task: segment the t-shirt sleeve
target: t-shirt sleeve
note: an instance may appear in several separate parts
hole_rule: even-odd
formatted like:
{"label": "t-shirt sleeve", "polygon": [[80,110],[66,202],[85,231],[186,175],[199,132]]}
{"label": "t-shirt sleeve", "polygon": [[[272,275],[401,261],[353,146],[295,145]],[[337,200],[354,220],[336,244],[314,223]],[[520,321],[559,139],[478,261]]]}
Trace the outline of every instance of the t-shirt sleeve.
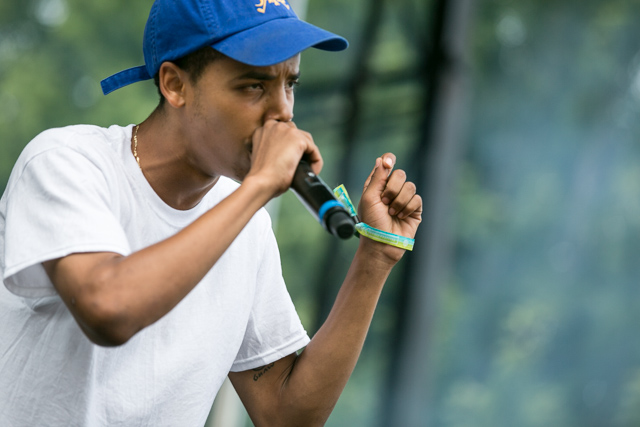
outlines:
{"label": "t-shirt sleeve", "polygon": [[54,294],[55,290],[45,273],[41,262],[80,252],[114,252],[126,255],[130,252],[129,244],[114,210],[114,196],[108,186],[109,172],[108,167],[98,161],[67,147],[57,147],[38,154],[24,163],[21,170],[16,171],[5,194],[4,243],[4,251],[0,250],[4,284],[12,293],[26,297],[40,297]]}
{"label": "t-shirt sleeve", "polygon": [[275,237],[272,230],[268,227],[262,260],[258,272],[258,283],[251,312],[244,339],[231,370],[233,372],[249,370],[272,363],[299,350],[308,344],[310,340],[302,325],[283,280],[279,253]]}

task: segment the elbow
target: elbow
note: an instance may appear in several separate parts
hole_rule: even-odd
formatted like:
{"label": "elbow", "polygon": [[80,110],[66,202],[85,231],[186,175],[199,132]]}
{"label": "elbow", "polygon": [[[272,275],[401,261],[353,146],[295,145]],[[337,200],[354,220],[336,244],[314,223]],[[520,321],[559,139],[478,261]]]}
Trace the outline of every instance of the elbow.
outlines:
{"label": "elbow", "polygon": [[103,347],[117,347],[125,344],[129,339],[117,336],[106,334],[97,333],[88,329],[82,328],[85,335],[93,344]]}
{"label": "elbow", "polygon": [[123,345],[129,341],[140,329],[134,327],[134,320],[130,315],[125,305],[121,303],[116,299],[103,295],[96,295],[79,302],[72,312],[78,324],[83,332],[91,342],[97,345],[107,347],[114,347]]}
{"label": "elbow", "polygon": [[[294,408],[290,407],[281,407],[278,415],[274,415],[269,421],[262,422],[255,425],[270,426],[276,425],[296,427],[300,426],[311,427],[323,427],[326,423],[333,410],[333,406],[328,407],[315,406],[313,401],[303,404],[299,400]],[[284,413],[286,416],[282,417]]]}
{"label": "elbow", "polygon": [[82,328],[84,333],[93,344],[104,347],[117,347],[126,344],[133,335],[127,334],[117,330],[100,327],[96,327],[94,328]]}
{"label": "elbow", "polygon": [[57,292],[80,328],[90,341],[97,345],[110,347],[123,345],[139,331],[145,315],[133,305],[129,283],[121,278],[119,263],[124,257],[114,253],[99,253],[97,254],[76,254],[43,263],[44,268]]}

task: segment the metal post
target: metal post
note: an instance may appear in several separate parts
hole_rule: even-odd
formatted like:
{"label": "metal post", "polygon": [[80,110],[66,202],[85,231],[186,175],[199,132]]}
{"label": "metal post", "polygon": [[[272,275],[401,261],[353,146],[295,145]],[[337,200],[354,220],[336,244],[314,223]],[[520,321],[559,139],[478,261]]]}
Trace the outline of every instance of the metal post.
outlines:
{"label": "metal post", "polygon": [[[346,86],[345,120],[341,138],[343,142],[344,151],[340,159],[338,170],[342,171],[341,181],[349,188],[361,188],[362,183],[353,181],[352,177],[344,171],[349,171],[354,162],[356,147],[355,141],[361,126],[361,118],[363,111],[363,92],[369,82],[371,71],[369,67],[369,59],[375,46],[375,42],[382,23],[385,0],[371,0],[361,38],[361,44],[356,52],[356,56]],[[323,274],[317,278],[315,286],[318,304],[318,310],[313,331],[317,330],[321,326],[331,310],[335,296],[342,282],[341,278],[342,274],[336,267],[338,260],[343,259],[341,248],[343,247],[342,243],[336,239],[331,239],[321,262]]]}
{"label": "metal post", "polygon": [[450,232],[456,170],[463,131],[465,127],[465,115],[467,99],[466,58],[467,37],[473,4],[473,0],[436,0],[433,7],[430,46],[424,45],[423,71],[425,94],[423,125],[411,177],[415,176],[424,204],[423,222],[419,228],[414,252],[407,256],[402,282],[404,287],[398,312],[401,316],[396,331],[386,397],[383,401],[380,426],[427,427],[430,411],[429,377],[429,361],[431,329],[435,315],[435,296],[437,288],[445,282],[450,268],[452,243],[453,237]]}

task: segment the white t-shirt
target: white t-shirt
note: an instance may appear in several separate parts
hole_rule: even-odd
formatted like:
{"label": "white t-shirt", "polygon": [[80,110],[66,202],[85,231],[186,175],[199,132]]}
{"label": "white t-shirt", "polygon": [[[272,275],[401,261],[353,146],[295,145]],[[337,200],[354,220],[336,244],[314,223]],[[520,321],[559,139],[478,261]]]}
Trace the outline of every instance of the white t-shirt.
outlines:
{"label": "white t-shirt", "polygon": [[0,426],[203,426],[215,395],[229,371],[243,371],[271,363],[305,346],[310,341],[300,322],[282,279],[279,255],[268,214],[264,209],[258,212],[206,276],[172,311],[121,346],[108,348],[94,345],[84,336],[44,272],[41,262],[79,252],[108,251],[126,255],[173,235],[235,190],[239,184],[223,177],[194,209],[180,212],[166,205],[149,186],[130,152],[131,127],[75,126],[43,132],[28,144],[16,164],[0,204],[0,276],[6,286],[0,286]]}

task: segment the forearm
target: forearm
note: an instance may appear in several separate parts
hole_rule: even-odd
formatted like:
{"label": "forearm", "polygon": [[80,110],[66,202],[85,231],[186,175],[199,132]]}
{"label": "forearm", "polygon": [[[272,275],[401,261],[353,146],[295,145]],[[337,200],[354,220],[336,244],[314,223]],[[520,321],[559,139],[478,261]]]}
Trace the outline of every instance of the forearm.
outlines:
{"label": "forearm", "polygon": [[[262,377],[255,378],[252,371],[232,372],[229,376],[256,426],[321,426],[326,422],[353,370],[361,351],[384,284],[392,268],[406,252],[400,248],[376,242],[362,237],[356,254],[328,318],[301,355],[291,354],[263,368],[269,373]],[[392,234],[413,238],[421,220],[422,200],[415,192],[415,184],[406,181],[406,174],[400,170],[392,172],[396,157],[388,153],[376,160],[376,164],[365,183],[359,209],[359,216],[366,224]]]}
{"label": "forearm", "polygon": [[268,199],[260,187],[253,182],[248,182],[193,223],[169,238],[125,257],[114,255],[106,256],[97,263],[93,260],[83,262],[82,257],[90,259],[93,254],[71,256],[57,261],[54,267],[45,266],[61,296],[85,331],[90,330],[98,337],[105,336],[105,344],[118,344],[124,342],[140,330],[156,321],[166,314],[194,288],[220,257],[256,212]]}
{"label": "forearm", "polygon": [[337,401],[355,366],[362,349],[382,289],[392,267],[392,263],[380,255],[376,248],[381,244],[365,240],[360,245],[354,259],[328,318],[298,359],[282,391],[283,401],[291,405],[291,411],[302,417],[313,416],[320,426],[326,421]]}

